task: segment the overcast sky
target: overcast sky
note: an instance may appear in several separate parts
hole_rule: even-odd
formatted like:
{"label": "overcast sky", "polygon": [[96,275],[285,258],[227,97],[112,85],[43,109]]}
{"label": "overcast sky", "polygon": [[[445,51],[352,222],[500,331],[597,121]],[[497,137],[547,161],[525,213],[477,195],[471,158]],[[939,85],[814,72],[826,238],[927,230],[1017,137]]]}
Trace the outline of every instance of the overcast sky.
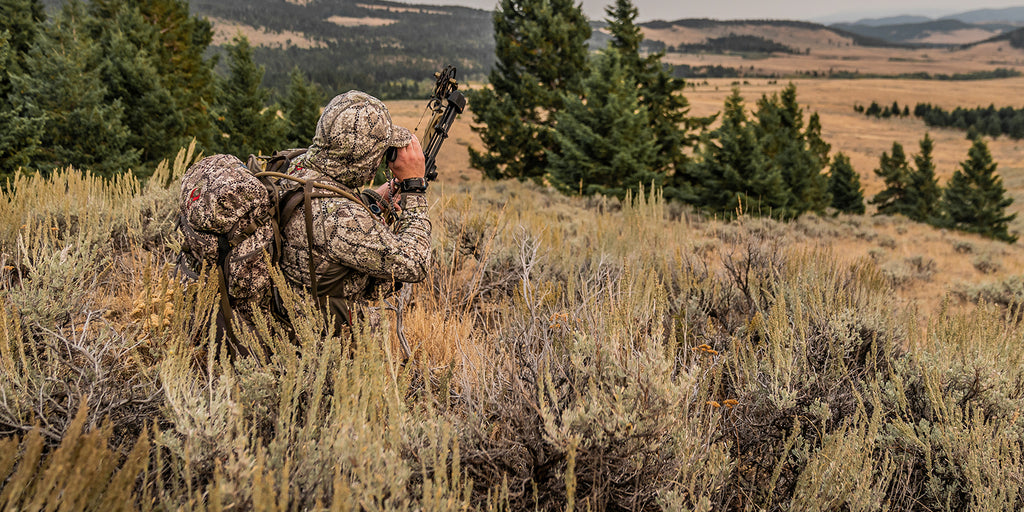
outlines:
{"label": "overcast sky", "polygon": [[[863,18],[879,17],[903,14],[920,14],[932,17],[978,9],[1011,7],[1024,5],[1024,0],[984,0],[976,4],[959,0],[859,0],[855,2],[843,2],[812,0],[730,0],[695,1],[664,0],[633,0],[638,9],[640,22],[657,19],[672,20],[687,18],[740,19],[788,19],[830,22],[839,21],[853,21]],[[450,4],[462,5],[490,10],[498,4],[498,0],[406,0],[411,3]],[[604,8],[611,0],[583,0],[584,12],[592,19],[605,18]]]}

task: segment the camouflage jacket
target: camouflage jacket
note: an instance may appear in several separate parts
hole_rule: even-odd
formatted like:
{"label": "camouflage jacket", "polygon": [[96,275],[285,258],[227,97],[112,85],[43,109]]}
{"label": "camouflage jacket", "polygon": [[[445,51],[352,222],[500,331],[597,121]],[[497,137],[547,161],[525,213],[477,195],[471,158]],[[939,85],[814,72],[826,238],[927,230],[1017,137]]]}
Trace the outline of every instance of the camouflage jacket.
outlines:
{"label": "camouflage jacket", "polygon": [[[430,240],[431,224],[427,214],[427,201],[424,194],[403,194],[401,201],[402,214],[391,227],[357,203],[345,198],[312,198],[313,252],[319,284],[318,294],[354,301],[371,298],[378,293],[389,293],[397,282],[419,282],[425,278],[430,260]],[[283,241],[280,268],[289,280],[308,289],[310,285],[308,261],[309,253],[304,212],[299,208],[282,228]],[[289,174],[305,179],[318,179],[330,185],[346,187],[347,185],[305,166],[306,159],[301,157],[292,164]]]}

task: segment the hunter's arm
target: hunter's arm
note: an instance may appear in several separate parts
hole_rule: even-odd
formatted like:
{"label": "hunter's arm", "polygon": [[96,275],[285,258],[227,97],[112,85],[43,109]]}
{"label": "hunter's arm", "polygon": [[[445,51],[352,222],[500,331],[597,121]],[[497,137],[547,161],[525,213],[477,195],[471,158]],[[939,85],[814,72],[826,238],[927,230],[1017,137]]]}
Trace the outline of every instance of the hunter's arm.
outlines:
{"label": "hunter's arm", "polygon": [[420,282],[426,277],[431,254],[430,245],[431,224],[427,212],[427,202],[424,194],[402,194],[402,213],[393,231],[378,218],[360,206],[348,200],[328,201],[322,202],[320,207],[331,210],[322,212],[321,218],[327,219],[321,226],[322,232],[316,233],[325,243],[325,256],[329,262],[341,264],[377,278],[408,282]]}

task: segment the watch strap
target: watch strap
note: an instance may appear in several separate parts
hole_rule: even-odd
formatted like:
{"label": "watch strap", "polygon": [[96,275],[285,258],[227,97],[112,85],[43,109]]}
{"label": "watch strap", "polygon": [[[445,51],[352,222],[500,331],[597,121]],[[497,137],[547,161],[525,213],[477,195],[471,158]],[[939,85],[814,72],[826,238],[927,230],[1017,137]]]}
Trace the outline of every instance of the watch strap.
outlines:
{"label": "watch strap", "polygon": [[427,187],[427,181],[421,177],[416,178],[410,178],[403,180],[398,183],[398,187],[401,192],[422,193],[426,191]]}

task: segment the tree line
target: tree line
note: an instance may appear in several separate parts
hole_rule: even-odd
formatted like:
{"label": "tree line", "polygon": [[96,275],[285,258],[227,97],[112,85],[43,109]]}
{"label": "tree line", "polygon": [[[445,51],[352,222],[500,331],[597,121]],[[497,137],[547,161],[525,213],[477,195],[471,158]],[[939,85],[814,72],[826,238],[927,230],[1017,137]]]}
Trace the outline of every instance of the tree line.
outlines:
{"label": "tree line", "polygon": [[0,0],[0,180],[19,172],[50,172],[70,165],[109,177],[130,170],[144,176],[194,138],[204,152],[246,155],[295,146],[308,146],[325,95],[295,68],[286,95],[276,102],[262,85],[263,68],[254,64],[252,47],[242,36],[226,47],[224,74],[213,72],[218,59],[205,56],[213,35],[210,22],[190,14],[187,0],[70,0],[49,20],[39,0]]}
{"label": "tree line", "polygon": [[[776,94],[761,96],[749,116],[739,89],[734,89],[718,115],[704,118],[691,115],[683,91],[686,84],[661,62],[663,52],[641,54],[643,36],[635,21],[638,12],[630,0],[618,0],[607,8],[608,45],[591,55],[584,44],[591,32],[580,9],[569,0],[503,0],[494,14],[497,64],[489,76],[490,87],[470,91],[470,99],[484,149],[470,148],[471,164],[490,179],[516,178],[546,183],[566,194],[625,196],[651,186],[662,189],[666,198],[686,202],[710,214],[726,218],[742,213],[792,219],[808,212],[823,213],[830,207],[842,212],[865,213],[865,203],[858,175],[842,152],[830,157],[831,146],[822,139],[819,115],[803,113],[793,83]],[[913,173],[897,143],[891,155],[883,153],[878,172],[888,188],[871,200],[881,214],[902,214],[919,221],[971,231],[1013,242],[1006,225],[1015,217],[1004,214],[1009,202],[984,142],[980,138],[943,192],[934,180],[930,138],[926,136]],[[902,116],[909,109],[895,105],[885,109]],[[709,129],[719,115],[722,123]]]}
{"label": "tree line", "polygon": [[1005,135],[1015,139],[1024,139],[1024,108],[1018,109],[1011,107],[996,108],[993,104],[986,107],[967,108],[957,107],[950,112],[929,103],[918,103],[914,109],[914,115],[922,119],[928,126],[943,127],[950,127],[968,131],[968,138],[973,138],[977,135],[987,135],[993,137]]}
{"label": "tree line", "polygon": [[[972,140],[981,135],[996,137],[1003,135],[1016,139],[1024,139],[1024,108],[1003,107],[997,109],[992,103],[987,107],[964,108],[957,107],[950,111],[928,103],[917,103],[912,112],[914,116],[923,120],[928,126],[959,129],[967,132],[967,138]],[[894,101],[892,106],[881,107],[875,100],[867,107],[857,104],[853,105],[855,111],[875,118],[908,117],[912,114],[908,106],[904,106],[901,112],[898,102]]]}

